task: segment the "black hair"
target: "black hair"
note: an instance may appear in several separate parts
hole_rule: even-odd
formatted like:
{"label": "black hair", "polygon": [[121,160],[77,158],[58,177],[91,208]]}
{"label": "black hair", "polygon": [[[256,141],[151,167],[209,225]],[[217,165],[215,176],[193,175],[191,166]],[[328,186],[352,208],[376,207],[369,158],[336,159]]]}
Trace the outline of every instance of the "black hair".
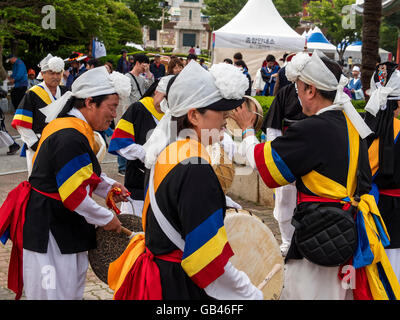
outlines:
{"label": "black hair", "polygon": [[194,54],[188,54],[187,58],[189,61],[189,59],[197,61],[195,60],[197,60],[197,56]]}
{"label": "black hair", "polygon": [[243,60],[243,57],[241,53],[239,52],[238,52],[234,54],[233,58],[239,60]]}
{"label": "black hair", "polygon": [[134,64],[135,66],[136,62],[143,63],[150,63],[149,58],[144,54],[136,54],[134,57],[133,65]]}
{"label": "black hair", "polygon": [[[320,58],[326,66],[334,75],[338,82],[339,82],[342,75],[342,70],[339,64],[333,60],[332,60],[325,56],[324,56]],[[317,92],[324,98],[332,102],[335,100],[337,92],[336,90],[332,91],[328,91],[317,89]],[[306,84],[305,88],[307,89],[311,86]]]}
{"label": "black hair", "polygon": [[267,56],[266,59],[267,62],[275,62],[276,60],[275,56],[274,56],[270,54],[270,55]]}
{"label": "black hair", "polygon": [[159,80],[155,80],[151,85],[145,92],[141,97],[140,99],[142,99],[146,97],[152,97],[154,95],[154,91],[155,92],[159,82]]}
{"label": "black hair", "polygon": [[95,68],[99,66],[100,66],[100,64],[98,60],[94,58],[90,59],[87,63],[87,65],[92,66]]}
{"label": "black hair", "polygon": [[229,64],[233,64],[233,62],[230,58],[226,58],[222,61]]}
{"label": "black hair", "polygon": [[239,60],[235,62],[234,65],[237,66],[242,67],[247,69],[247,67],[244,61],[243,60]]}

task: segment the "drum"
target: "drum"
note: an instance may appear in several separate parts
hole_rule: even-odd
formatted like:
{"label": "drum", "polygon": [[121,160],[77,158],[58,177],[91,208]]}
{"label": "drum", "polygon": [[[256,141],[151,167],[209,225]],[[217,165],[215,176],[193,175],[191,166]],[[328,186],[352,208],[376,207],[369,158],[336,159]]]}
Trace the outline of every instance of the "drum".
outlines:
{"label": "drum", "polygon": [[[95,249],[89,250],[88,255],[90,266],[97,277],[102,281],[107,284],[109,264],[118,258],[124,251],[130,242],[130,238],[125,233],[121,232],[119,234],[113,231],[107,231],[100,227],[96,228],[96,238],[97,248]],[[141,218],[131,214],[121,214],[117,216],[121,222],[122,226],[134,232],[142,232],[142,223]]]}
{"label": "drum", "polygon": [[226,194],[228,190],[232,184],[235,173],[235,169],[233,164],[219,143],[215,143],[215,144],[207,146],[206,149],[210,156],[211,164],[225,194]]}
{"label": "drum", "polygon": [[[257,115],[257,116],[254,122],[254,127],[256,132],[260,130],[262,125],[263,119],[263,111],[262,107],[258,101],[254,98],[250,96],[244,96],[245,100],[245,103],[249,110]],[[227,123],[226,127],[227,131],[231,136],[236,137],[240,139],[242,138],[242,131],[240,127],[238,125],[235,120],[229,117],[228,119],[227,117]]]}
{"label": "drum", "polygon": [[238,269],[245,272],[249,277],[252,283],[257,286],[262,283],[268,273],[278,264],[283,267],[276,272],[262,289],[265,300],[278,300],[281,294],[284,279],[283,266],[284,262],[280,250],[279,245],[273,234],[266,224],[263,223],[261,219],[252,214],[246,210],[227,209],[226,216],[224,222],[229,242],[235,254],[229,261]]}

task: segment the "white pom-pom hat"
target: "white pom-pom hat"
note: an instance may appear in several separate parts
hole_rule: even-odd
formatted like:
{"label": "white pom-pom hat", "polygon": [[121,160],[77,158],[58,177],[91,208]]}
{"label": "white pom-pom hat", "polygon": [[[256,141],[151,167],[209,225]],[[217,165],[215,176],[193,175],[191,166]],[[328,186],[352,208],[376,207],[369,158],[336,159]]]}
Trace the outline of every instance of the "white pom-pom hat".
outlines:
{"label": "white pom-pom hat", "polygon": [[41,72],[49,71],[50,70],[54,72],[61,72],[64,70],[64,66],[65,66],[64,60],[59,57],[56,57],[51,54],[48,54],[45,58],[41,60],[41,61],[38,65],[42,71],[38,73],[37,79],[42,80],[43,78]]}

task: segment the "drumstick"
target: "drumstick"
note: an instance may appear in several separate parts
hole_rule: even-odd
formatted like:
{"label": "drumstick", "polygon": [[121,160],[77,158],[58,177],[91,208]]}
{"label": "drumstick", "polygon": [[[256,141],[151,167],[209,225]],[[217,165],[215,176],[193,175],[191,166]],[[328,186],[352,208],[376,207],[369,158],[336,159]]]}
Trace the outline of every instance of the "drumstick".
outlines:
{"label": "drumstick", "polygon": [[259,290],[263,290],[264,288],[273,276],[282,268],[282,264],[275,264],[272,269],[268,274],[264,280],[258,285],[258,288]]}
{"label": "drumstick", "polygon": [[133,234],[133,232],[126,228],[122,226],[121,227],[121,231],[129,237],[131,237]]}

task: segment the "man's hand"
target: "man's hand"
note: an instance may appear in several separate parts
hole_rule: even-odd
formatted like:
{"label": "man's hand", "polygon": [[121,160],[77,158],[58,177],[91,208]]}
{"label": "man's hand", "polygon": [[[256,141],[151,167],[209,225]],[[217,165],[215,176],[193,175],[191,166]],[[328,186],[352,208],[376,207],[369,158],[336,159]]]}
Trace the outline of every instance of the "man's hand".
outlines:
{"label": "man's hand", "polygon": [[120,194],[114,193],[113,198],[115,202],[115,203],[122,202],[120,201],[126,202],[129,200],[125,199],[131,194],[121,183],[117,182],[112,185],[112,188],[117,188],[121,189],[121,193]]}
{"label": "man's hand", "polygon": [[107,224],[102,228],[107,231],[114,231],[118,233],[122,232],[121,231],[121,226],[122,226],[120,221],[114,213],[113,219]]}

